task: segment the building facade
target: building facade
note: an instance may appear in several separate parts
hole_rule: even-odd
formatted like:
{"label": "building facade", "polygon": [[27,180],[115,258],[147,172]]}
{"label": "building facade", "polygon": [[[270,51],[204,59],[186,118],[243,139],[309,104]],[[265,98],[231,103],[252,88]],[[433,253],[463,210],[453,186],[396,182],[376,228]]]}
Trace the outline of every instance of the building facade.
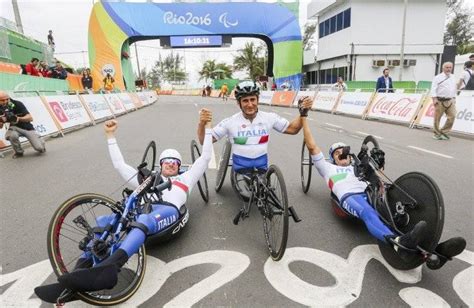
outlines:
{"label": "building facade", "polygon": [[334,0],[313,2],[308,5],[308,19],[317,20],[318,26],[315,35],[318,39],[317,50],[305,51],[304,60],[304,70],[307,84],[328,84],[335,83],[338,75],[347,80],[367,81],[375,80],[381,75],[384,68],[390,69],[393,80],[412,81],[431,80],[440,67],[440,61],[444,46],[443,37],[445,21],[447,11],[446,0],[407,0],[404,39],[404,56],[402,61],[401,56],[405,0]]}

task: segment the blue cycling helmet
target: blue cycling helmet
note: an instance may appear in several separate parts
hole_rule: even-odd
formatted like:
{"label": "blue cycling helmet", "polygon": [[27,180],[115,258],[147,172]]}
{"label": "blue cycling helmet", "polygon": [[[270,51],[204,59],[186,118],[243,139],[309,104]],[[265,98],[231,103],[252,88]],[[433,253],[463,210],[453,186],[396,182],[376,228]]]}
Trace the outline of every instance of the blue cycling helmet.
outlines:
{"label": "blue cycling helmet", "polygon": [[235,97],[239,102],[241,98],[252,95],[256,95],[258,97],[260,92],[259,88],[255,82],[251,81],[243,81],[236,86],[235,91]]}
{"label": "blue cycling helmet", "polygon": [[329,149],[329,158],[332,164],[333,163],[334,165],[335,161],[333,157],[333,154],[336,150],[348,146],[344,143],[340,142],[335,142],[337,143],[332,144]]}

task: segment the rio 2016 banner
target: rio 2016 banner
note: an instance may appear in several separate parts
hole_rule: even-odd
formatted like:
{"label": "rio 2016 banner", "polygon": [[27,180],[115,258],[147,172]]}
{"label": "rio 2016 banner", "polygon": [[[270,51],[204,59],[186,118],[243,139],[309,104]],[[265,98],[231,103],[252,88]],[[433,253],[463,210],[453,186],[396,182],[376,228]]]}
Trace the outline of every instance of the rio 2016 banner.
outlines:
{"label": "rio 2016 banner", "polygon": [[296,93],[295,91],[275,91],[272,98],[271,103],[271,105],[282,106],[290,107],[295,99]]}
{"label": "rio 2016 banner", "polygon": [[313,109],[318,110],[330,111],[330,112],[334,111],[340,95],[340,92],[324,91],[319,91],[316,96],[313,105]]}
{"label": "rio 2016 banner", "polygon": [[[453,130],[456,131],[469,134],[474,135],[474,91],[462,91],[460,95],[456,99],[456,108],[457,114],[453,126]],[[417,121],[417,124],[428,127],[433,127],[434,123],[434,119],[435,109],[430,96],[430,98],[425,101],[425,108],[421,111]],[[440,122],[441,127],[445,124],[446,118],[444,114]]]}
{"label": "rio 2016 banner", "polygon": [[423,94],[388,93],[377,93],[368,109],[367,116],[370,118],[375,118],[384,119],[397,122],[410,123],[418,111],[418,110]]}
{"label": "rio 2016 banner", "polygon": [[373,94],[372,92],[345,92],[340,99],[338,106],[337,104],[336,112],[341,113],[361,116],[363,115],[372,98]]}
{"label": "rio 2016 banner", "polygon": [[273,91],[261,91],[260,94],[259,98],[259,102],[260,104],[264,104],[269,105],[271,103],[273,96],[275,92]]}
{"label": "rio 2016 banner", "polygon": [[315,95],[316,95],[316,91],[298,91],[298,92],[294,100],[293,105],[295,107],[297,107],[298,103],[298,100],[304,97],[309,97],[313,99],[314,99]]}

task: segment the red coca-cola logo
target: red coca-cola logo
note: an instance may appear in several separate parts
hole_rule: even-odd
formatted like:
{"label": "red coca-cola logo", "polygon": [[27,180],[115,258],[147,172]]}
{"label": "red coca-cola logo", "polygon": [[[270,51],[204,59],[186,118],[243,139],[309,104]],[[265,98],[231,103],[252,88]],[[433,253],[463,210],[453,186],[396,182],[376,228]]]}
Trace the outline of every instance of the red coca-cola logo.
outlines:
{"label": "red coca-cola logo", "polygon": [[425,116],[430,117],[434,117],[435,111],[434,105],[432,102],[429,107],[428,108],[428,109],[425,114]]}
{"label": "red coca-cola logo", "polygon": [[397,100],[394,100],[387,97],[383,96],[372,105],[371,109],[371,113],[391,116],[404,118],[411,114],[412,111],[414,111],[417,105],[417,99],[415,99],[404,97]]}

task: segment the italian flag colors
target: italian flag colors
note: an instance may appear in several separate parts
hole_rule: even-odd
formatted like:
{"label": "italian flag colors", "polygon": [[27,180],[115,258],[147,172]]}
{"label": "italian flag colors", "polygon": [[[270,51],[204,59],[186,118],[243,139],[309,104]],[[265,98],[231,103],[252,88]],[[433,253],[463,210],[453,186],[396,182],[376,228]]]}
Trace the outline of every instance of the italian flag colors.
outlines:
{"label": "italian flag colors", "polygon": [[264,135],[266,136],[248,137],[235,137],[233,138],[234,144],[245,145],[249,145],[262,144],[267,143],[269,139],[269,135]]}
{"label": "italian flag colors", "polygon": [[329,178],[328,185],[331,190],[332,190],[333,187],[337,182],[342,180],[346,178],[348,174],[349,173],[342,173],[333,176]]}

